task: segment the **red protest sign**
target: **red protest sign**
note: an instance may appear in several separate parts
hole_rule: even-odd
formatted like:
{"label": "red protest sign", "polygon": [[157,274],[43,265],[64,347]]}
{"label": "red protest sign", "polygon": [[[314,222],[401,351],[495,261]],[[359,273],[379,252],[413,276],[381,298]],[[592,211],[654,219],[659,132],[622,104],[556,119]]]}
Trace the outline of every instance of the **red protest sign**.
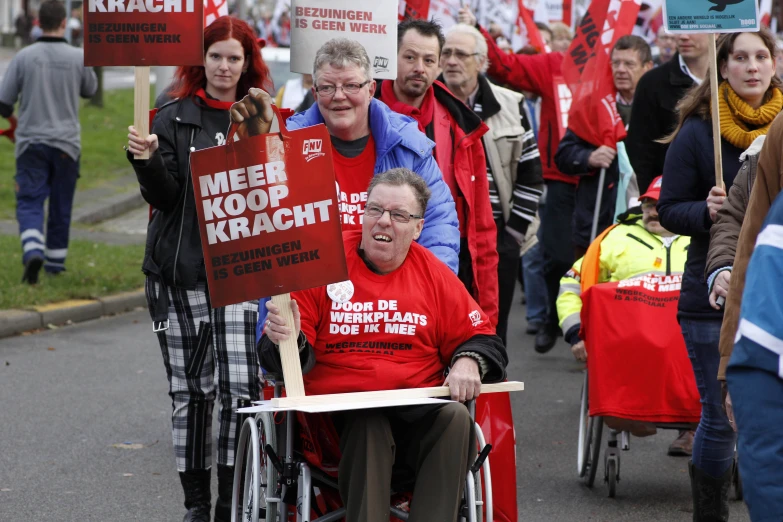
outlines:
{"label": "red protest sign", "polygon": [[216,307],[333,283],[348,279],[341,232],[329,134],[324,124],[288,132],[281,123],[281,132],[257,136],[235,142],[229,137],[225,145],[191,153],[191,171],[211,304]]}
{"label": "red protest sign", "polygon": [[87,0],[84,13],[84,63],[88,66],[146,66],[169,65],[203,65],[203,38],[204,8],[202,0]]}

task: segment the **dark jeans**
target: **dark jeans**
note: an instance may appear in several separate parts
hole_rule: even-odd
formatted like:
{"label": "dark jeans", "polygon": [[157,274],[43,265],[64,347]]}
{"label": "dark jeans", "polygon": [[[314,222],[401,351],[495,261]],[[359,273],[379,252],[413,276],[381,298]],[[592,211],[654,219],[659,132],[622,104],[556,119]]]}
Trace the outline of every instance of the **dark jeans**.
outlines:
{"label": "dark jeans", "polygon": [[556,328],[558,321],[556,302],[561,278],[571,267],[574,261],[574,251],[572,243],[572,222],[575,205],[575,185],[563,182],[548,180],[546,202],[541,215],[540,239],[544,255],[544,278],[547,288],[548,310],[547,327]]}
{"label": "dark jeans", "polygon": [[547,290],[544,275],[544,259],[540,243],[539,242],[524,254],[522,261],[522,270],[524,274],[524,283],[526,302],[526,318],[528,323],[536,322],[543,323],[547,321]]}
{"label": "dark jeans", "polygon": [[520,265],[520,248],[515,238],[506,232],[503,224],[497,224],[498,232],[497,236],[498,266],[498,281],[499,311],[496,332],[506,346],[509,315],[513,302],[518,270]]}
{"label": "dark jeans", "polygon": [[766,349],[750,345],[736,344],[726,374],[738,430],[738,444],[739,466],[744,488],[744,498],[753,521],[783,521],[783,378],[779,375],[780,355]]}
{"label": "dark jeans", "polygon": [[736,436],[722,407],[722,393],[720,383],[717,378],[720,356],[718,345],[722,321],[711,319],[706,320],[681,318],[680,326],[694,373],[696,383],[701,399],[702,409],[701,418],[694,437],[692,460],[695,467],[714,477],[722,476],[732,466]]}
{"label": "dark jeans", "polygon": [[[76,183],[79,176],[79,161],[75,160],[59,149],[42,144],[32,144],[16,160],[16,196],[17,206],[16,213],[23,252],[22,262],[26,263],[33,256],[45,257],[44,267],[47,272],[56,273],[63,271],[68,248],[72,206]],[[48,197],[49,203],[46,236],[44,236],[44,204]]]}

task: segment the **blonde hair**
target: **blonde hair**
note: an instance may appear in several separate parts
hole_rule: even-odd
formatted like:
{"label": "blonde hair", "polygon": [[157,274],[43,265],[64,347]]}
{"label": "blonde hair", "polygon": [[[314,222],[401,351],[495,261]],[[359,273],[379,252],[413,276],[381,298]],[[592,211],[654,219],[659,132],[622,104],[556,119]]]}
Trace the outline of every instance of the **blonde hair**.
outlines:
{"label": "blonde hair", "polygon": [[572,40],[573,38],[570,28],[562,22],[554,22],[549,25],[553,40],[558,39],[565,39]]}

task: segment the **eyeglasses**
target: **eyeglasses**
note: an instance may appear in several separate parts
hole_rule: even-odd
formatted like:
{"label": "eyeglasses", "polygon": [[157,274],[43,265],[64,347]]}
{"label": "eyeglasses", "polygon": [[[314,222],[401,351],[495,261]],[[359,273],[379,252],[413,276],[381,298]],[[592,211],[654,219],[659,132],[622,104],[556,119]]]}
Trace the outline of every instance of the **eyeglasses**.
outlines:
{"label": "eyeglasses", "polygon": [[374,205],[369,205],[365,207],[365,216],[374,219],[380,219],[385,212],[389,212],[391,220],[400,223],[407,223],[412,219],[421,219],[424,217],[420,215],[415,215],[403,210],[396,209],[394,210],[384,209]]}
{"label": "eyeglasses", "polygon": [[447,48],[442,51],[441,56],[444,58],[449,59],[453,55],[461,61],[466,61],[470,57],[478,55],[480,53],[466,53],[462,51],[458,50],[454,50]]}
{"label": "eyeglasses", "polygon": [[338,88],[342,89],[343,93],[347,95],[353,95],[358,93],[365,85],[369,84],[371,80],[360,83],[348,83],[341,86],[329,85],[316,86],[315,89],[318,94],[325,97],[331,97],[335,95]]}

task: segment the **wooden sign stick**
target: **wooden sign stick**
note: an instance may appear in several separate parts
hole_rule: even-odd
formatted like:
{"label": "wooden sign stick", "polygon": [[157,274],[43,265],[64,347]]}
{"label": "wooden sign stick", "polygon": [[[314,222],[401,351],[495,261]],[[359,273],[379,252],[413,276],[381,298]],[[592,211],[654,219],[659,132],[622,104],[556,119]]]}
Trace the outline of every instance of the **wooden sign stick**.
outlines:
{"label": "wooden sign stick", "polygon": [[718,87],[719,89],[716,52],[716,37],[715,33],[710,33],[709,37],[709,66],[711,101],[711,106],[713,137],[714,156],[715,168],[715,186],[724,188],[722,173],[722,151],[721,144]]}
{"label": "wooden sign stick", "polygon": [[[447,385],[434,387],[388,390],[318,395],[297,398],[291,397],[289,392],[288,397],[272,399],[272,406],[277,407],[306,406],[315,405],[381,401],[385,400],[448,397],[450,396],[450,389]],[[517,391],[524,391],[524,383],[516,381],[487,384],[481,384],[481,394]]]}
{"label": "wooden sign stick", "polygon": [[[150,87],[150,66],[137,66],[133,68],[135,73],[134,98],[134,125],[141,138],[146,139],[149,134]],[[149,159],[149,149],[138,155],[134,155],[134,159]]]}
{"label": "wooden sign stick", "polygon": [[[279,348],[283,370],[285,387],[287,396],[292,398],[305,397],[301,365],[299,355],[298,345],[296,337],[292,336],[287,340],[280,343]],[[290,293],[272,296],[271,301],[279,308],[280,314],[286,323],[293,331],[294,321],[293,314],[291,308],[291,304]]]}

